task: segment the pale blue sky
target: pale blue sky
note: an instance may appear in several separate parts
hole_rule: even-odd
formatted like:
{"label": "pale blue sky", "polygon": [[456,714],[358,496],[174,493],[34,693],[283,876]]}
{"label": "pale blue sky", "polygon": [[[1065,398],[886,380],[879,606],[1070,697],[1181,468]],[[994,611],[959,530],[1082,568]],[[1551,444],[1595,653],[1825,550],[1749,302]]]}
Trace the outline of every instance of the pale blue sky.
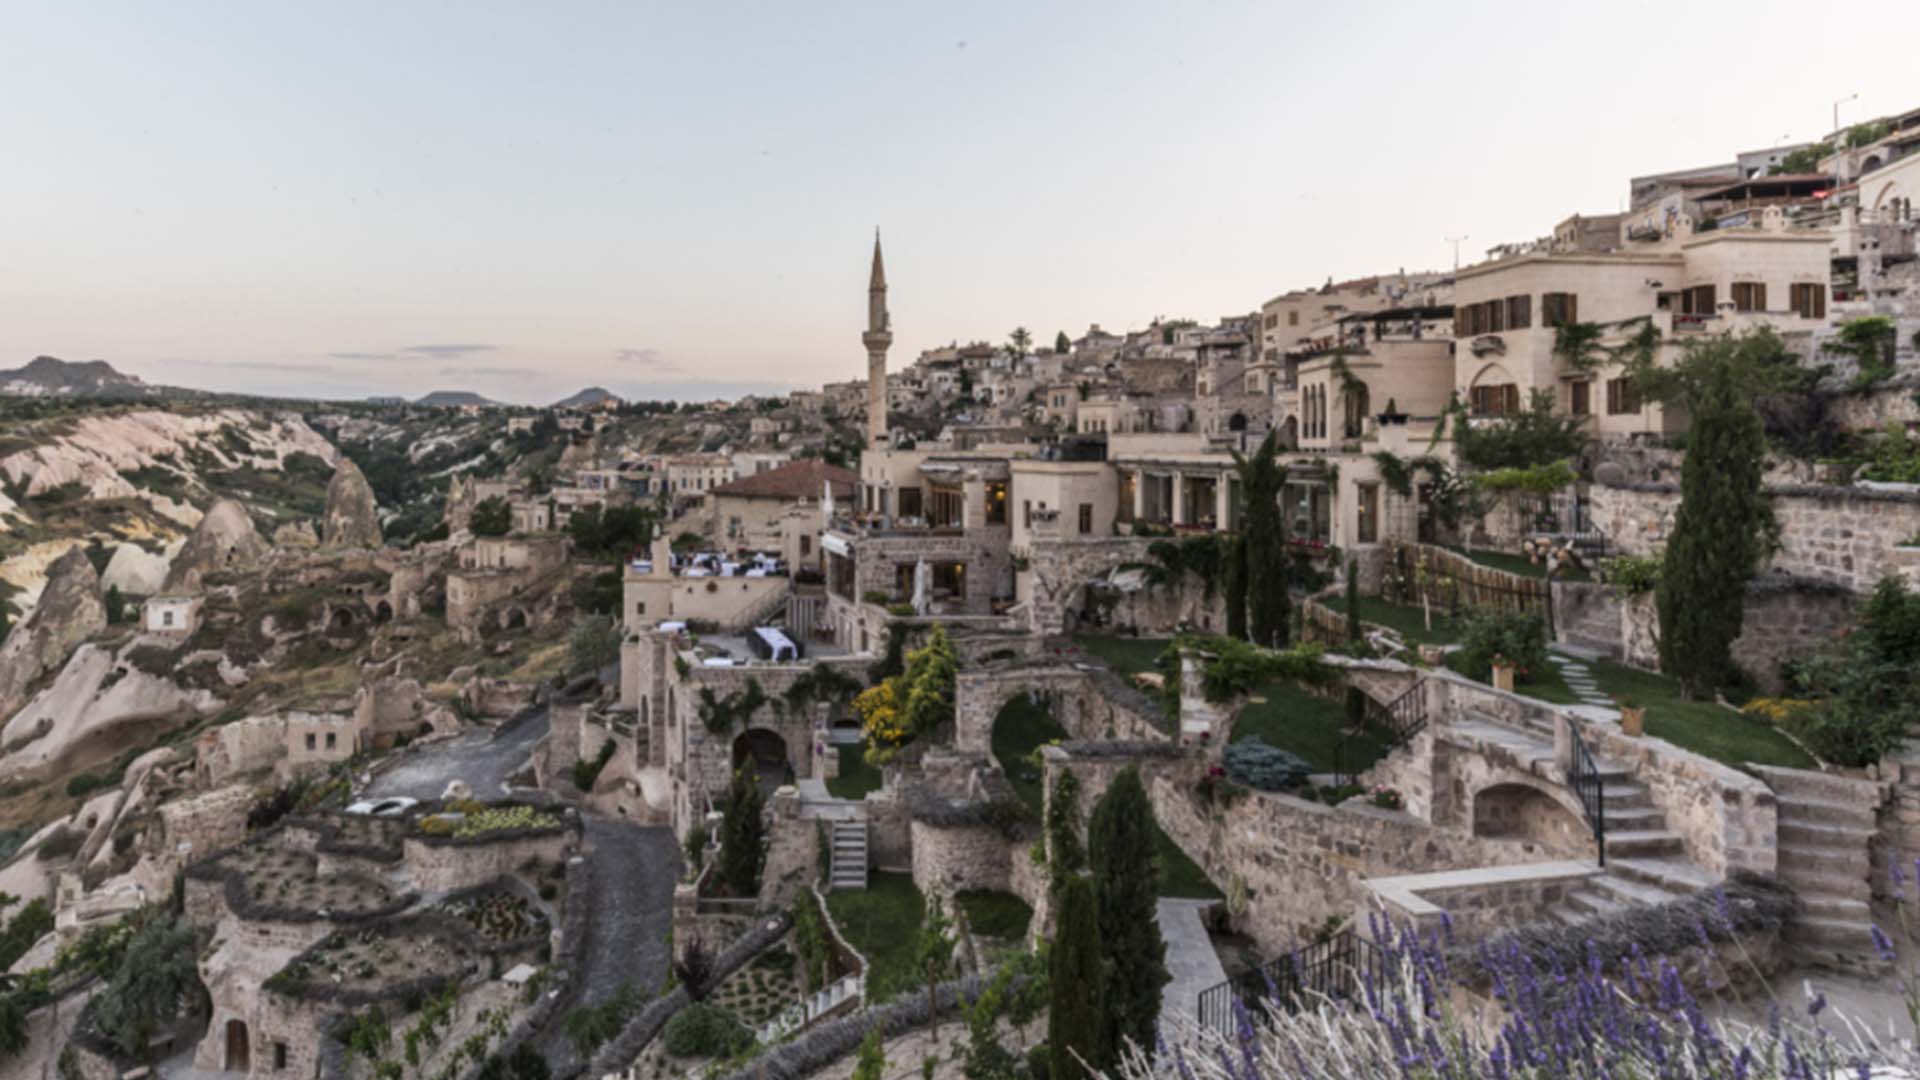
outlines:
{"label": "pale blue sky", "polygon": [[1466,252],[1543,233],[1568,212],[1618,209],[1629,175],[1730,159],[1733,152],[1825,133],[1833,99],[1857,92],[1843,122],[1919,105],[1909,5],[1890,0],[1821,8],[1800,3],[1193,4],[247,3],[0,3],[0,368],[41,355],[106,360],[151,380],[235,390],[349,396],[458,387],[513,401],[549,401],[592,382],[626,394],[707,392],[714,384],[811,384],[863,375],[864,281],[873,227],[885,229],[898,363],[947,340],[1139,325],[1159,314],[1210,319],[1324,278],[1450,264],[1446,235],[1467,234]]}

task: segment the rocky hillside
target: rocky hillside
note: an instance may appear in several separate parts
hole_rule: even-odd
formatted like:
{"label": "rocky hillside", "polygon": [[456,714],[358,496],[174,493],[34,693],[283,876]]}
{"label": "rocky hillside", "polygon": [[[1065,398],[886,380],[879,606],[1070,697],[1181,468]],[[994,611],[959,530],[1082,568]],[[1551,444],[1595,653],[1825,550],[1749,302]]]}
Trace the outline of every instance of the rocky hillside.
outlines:
{"label": "rocky hillside", "polygon": [[122,374],[104,360],[76,363],[41,355],[23,367],[0,371],[0,393],[24,397],[69,397],[131,399],[155,397],[170,392],[167,388],[150,386],[137,377]]}

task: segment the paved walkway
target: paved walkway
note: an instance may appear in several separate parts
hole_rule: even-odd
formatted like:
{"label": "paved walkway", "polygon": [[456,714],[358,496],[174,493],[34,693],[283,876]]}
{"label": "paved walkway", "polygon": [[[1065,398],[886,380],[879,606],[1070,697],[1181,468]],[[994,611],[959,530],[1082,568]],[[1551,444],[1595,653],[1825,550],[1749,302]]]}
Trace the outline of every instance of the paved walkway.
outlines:
{"label": "paved walkway", "polygon": [[363,798],[410,797],[423,800],[440,798],[449,782],[457,778],[467,783],[477,799],[498,799],[503,793],[506,780],[528,763],[534,744],[548,732],[548,712],[545,706],[527,711],[496,730],[477,727],[448,740],[406,750],[393,765],[379,773],[359,796]]}
{"label": "paved walkway", "polygon": [[1558,666],[1563,679],[1582,706],[1595,711],[1585,714],[1593,717],[1618,720],[1619,714],[1612,698],[1600,690],[1588,664],[1580,659],[1557,653],[1549,653],[1549,660]]}
{"label": "paved walkway", "polygon": [[847,800],[834,797],[827,790],[823,780],[816,778],[804,778],[796,781],[801,803],[801,816],[805,819],[838,820],[866,820],[866,811],[864,801]]}
{"label": "paved walkway", "polygon": [[1227,976],[1203,924],[1201,914],[1213,901],[1162,898],[1158,902],[1156,916],[1166,947],[1166,964],[1172,978],[1162,992],[1162,1020],[1177,1015],[1189,1021],[1197,1020],[1197,999],[1201,991],[1225,981]]}

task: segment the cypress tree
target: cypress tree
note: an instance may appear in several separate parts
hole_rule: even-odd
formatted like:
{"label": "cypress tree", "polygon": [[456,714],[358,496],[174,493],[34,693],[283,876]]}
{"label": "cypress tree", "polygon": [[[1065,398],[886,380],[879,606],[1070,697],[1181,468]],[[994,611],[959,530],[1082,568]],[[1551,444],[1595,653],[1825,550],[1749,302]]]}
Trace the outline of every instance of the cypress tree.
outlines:
{"label": "cypress tree", "polygon": [[1089,830],[1090,861],[1099,916],[1100,936],[1108,979],[1106,993],[1106,1026],[1103,1032],[1101,1068],[1115,1065],[1129,1038],[1141,1047],[1154,1047],[1163,987],[1171,980],[1165,964],[1166,947],[1156,920],[1159,871],[1155,857],[1155,820],[1137,768],[1131,767],[1119,774],[1095,807]]}
{"label": "cypress tree", "polygon": [[1279,501],[1287,470],[1277,462],[1277,432],[1270,432],[1251,457],[1233,454],[1246,502],[1243,530],[1247,611],[1251,640],[1259,645],[1277,648],[1287,645],[1289,596],[1288,565],[1283,516]]}
{"label": "cypress tree", "polygon": [[721,826],[721,849],[717,870],[721,878],[737,897],[747,898],[757,895],[759,878],[764,858],[762,813],[764,802],[751,756],[734,773]]}
{"label": "cypress tree", "polygon": [[1226,588],[1226,634],[1236,640],[1246,640],[1248,631],[1247,612],[1248,565],[1246,533],[1242,531],[1228,541],[1228,558]]}
{"label": "cypress tree", "polygon": [[1347,566],[1345,601],[1346,634],[1348,643],[1356,645],[1362,641],[1361,622],[1359,611],[1358,574],[1357,559],[1349,559]]}
{"label": "cypress tree", "polygon": [[1772,512],[1761,485],[1766,446],[1763,423],[1752,401],[1753,390],[1746,372],[1754,339],[1720,341],[1692,350],[1682,365],[1683,395],[1691,420],[1681,479],[1681,497],[1656,596],[1661,628],[1660,647],[1663,670],[1679,679],[1683,696],[1690,697],[1728,684],[1736,675],[1730,647],[1742,630],[1746,587],[1769,555],[1774,531]]}
{"label": "cypress tree", "polygon": [[1084,876],[1073,876],[1061,888],[1056,934],[1050,950],[1048,1032],[1050,1080],[1074,1080],[1091,1075],[1081,1061],[1100,1069],[1105,979],[1102,960],[1100,916],[1093,886]]}

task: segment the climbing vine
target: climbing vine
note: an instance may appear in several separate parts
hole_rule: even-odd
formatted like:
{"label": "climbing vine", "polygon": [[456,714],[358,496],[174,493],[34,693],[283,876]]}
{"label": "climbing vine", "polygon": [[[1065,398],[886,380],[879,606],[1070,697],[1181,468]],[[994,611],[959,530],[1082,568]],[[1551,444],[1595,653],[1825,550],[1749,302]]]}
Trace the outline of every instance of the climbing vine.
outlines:
{"label": "climbing vine", "polygon": [[733,692],[720,699],[711,688],[704,687],[700,690],[698,712],[708,731],[714,734],[724,734],[737,726],[746,727],[754,714],[769,700],[756,678],[749,677],[743,689]]}

